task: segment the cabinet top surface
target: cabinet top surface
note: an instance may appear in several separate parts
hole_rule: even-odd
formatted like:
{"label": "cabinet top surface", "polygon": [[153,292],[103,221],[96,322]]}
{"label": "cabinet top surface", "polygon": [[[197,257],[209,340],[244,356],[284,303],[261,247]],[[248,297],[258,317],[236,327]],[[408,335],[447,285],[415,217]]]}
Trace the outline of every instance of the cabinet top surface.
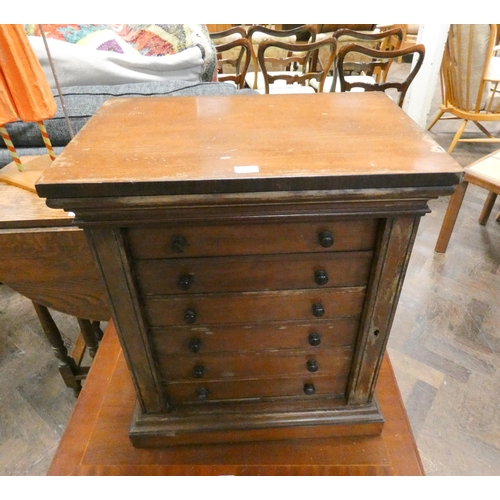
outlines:
{"label": "cabinet top surface", "polygon": [[383,93],[360,93],[289,95],[244,95],[222,96],[113,98],[103,105],[39,179],[37,189],[40,196],[52,198],[218,193],[264,191],[445,186],[457,184],[463,171],[462,167]]}

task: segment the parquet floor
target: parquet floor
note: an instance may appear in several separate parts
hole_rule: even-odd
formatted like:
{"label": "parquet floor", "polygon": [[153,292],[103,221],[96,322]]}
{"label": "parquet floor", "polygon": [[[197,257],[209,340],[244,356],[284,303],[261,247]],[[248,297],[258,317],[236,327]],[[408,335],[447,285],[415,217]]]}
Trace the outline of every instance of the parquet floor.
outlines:
{"label": "parquet floor", "polygon": [[[476,223],[486,194],[472,185],[468,191],[446,254],[434,254],[434,247],[447,204],[447,198],[431,202],[432,213],[423,217],[403,289],[388,347],[396,375],[426,472],[430,475],[500,475],[500,224],[492,218],[484,228]],[[47,343],[30,302],[4,285],[0,285],[0,475],[45,475],[75,402],[72,391],[65,388],[57,369],[57,363]],[[452,154],[462,166],[498,148],[492,145],[470,145],[460,144]],[[447,150],[457,123],[439,123],[432,132],[433,137]],[[70,343],[77,334],[77,320],[55,313],[56,320]],[[500,210],[498,201],[493,214]],[[478,135],[472,127],[471,134]]]}

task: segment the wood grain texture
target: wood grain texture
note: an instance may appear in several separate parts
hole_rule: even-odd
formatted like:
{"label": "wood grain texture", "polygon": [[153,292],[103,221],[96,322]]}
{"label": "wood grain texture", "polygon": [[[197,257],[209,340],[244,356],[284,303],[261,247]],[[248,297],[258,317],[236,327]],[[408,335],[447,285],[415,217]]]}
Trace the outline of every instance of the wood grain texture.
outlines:
{"label": "wood grain texture", "polygon": [[103,284],[89,247],[82,230],[72,226],[73,216],[61,210],[48,208],[45,201],[36,194],[12,185],[0,183],[0,280],[25,296],[43,305],[64,313],[83,318],[108,321],[110,314]]}
{"label": "wood grain texture", "polygon": [[384,363],[379,384],[379,397],[387,421],[381,436],[349,438],[332,438],[237,444],[225,444],[198,446],[181,446],[153,450],[133,448],[128,437],[128,427],[135,397],[129,374],[119,347],[118,339],[111,326],[107,331],[86,384],[82,392],[50,468],[49,475],[304,475],[421,475],[423,471],[389,361]]}
{"label": "wood grain texture", "polygon": [[[373,249],[378,225],[378,219],[352,220],[347,221],[329,220],[319,222],[316,218],[303,222],[290,223],[285,219],[286,209],[282,206],[279,210],[282,221],[278,224],[254,222],[243,227],[237,224],[227,225],[214,224],[207,227],[208,214],[204,225],[189,223],[171,226],[131,227],[126,232],[132,255],[135,259],[142,260],[187,257],[248,255],[249,254],[280,254],[312,252],[350,251],[354,250],[367,251]],[[334,241],[332,247],[326,248],[319,245],[318,236],[324,231],[330,231]],[[186,243],[181,255],[172,248],[172,240],[179,234],[185,239]],[[259,212],[253,214],[254,220],[262,208],[258,207]],[[314,206],[309,209],[317,211],[318,207]],[[232,209],[236,210],[241,207],[233,206]]]}
{"label": "wood grain texture", "polygon": [[59,228],[44,227],[32,229],[26,228],[0,230],[0,281],[10,286],[23,295],[41,304],[67,314],[82,318],[105,321],[109,320],[110,312],[102,281],[82,230],[73,227]]}
{"label": "wood grain texture", "polygon": [[0,229],[30,227],[28,228],[41,227],[63,227],[68,226],[72,223],[73,217],[69,215],[62,210],[49,208],[46,204],[45,199],[41,198],[35,193],[0,182]]}
{"label": "wood grain texture", "polygon": [[[39,180],[36,187],[41,196],[49,198],[67,197],[112,196],[144,195],[343,189],[449,185],[457,184],[463,170],[426,134],[387,97],[377,92],[362,93],[331,93],[300,95],[254,95],[124,99],[109,99],[98,111]],[[157,126],[156,116],[169,116],[172,124],[166,134],[164,128]],[[290,108],[294,110],[294,120],[286,120],[286,133],[276,133],[283,130],[283,116],[288,116]],[[250,173],[239,173],[238,167],[253,167]],[[114,155],[109,155],[109,144],[113,144]]]}
{"label": "wood grain texture", "polygon": [[[196,325],[164,328],[160,327],[151,329],[151,338],[155,345],[155,350],[159,355],[186,354],[191,339],[197,338],[203,346],[203,353],[219,353],[230,352],[238,349],[242,351],[263,351],[270,345],[279,345],[283,348],[299,350],[312,354],[317,352],[319,346],[326,349],[343,346],[353,346],[356,339],[360,321],[359,316],[341,317],[329,320],[315,319],[311,321],[295,322],[291,321],[269,322],[262,324],[256,324],[234,325],[236,324],[203,326]],[[311,344],[309,340],[311,333],[318,336],[318,341]]]}

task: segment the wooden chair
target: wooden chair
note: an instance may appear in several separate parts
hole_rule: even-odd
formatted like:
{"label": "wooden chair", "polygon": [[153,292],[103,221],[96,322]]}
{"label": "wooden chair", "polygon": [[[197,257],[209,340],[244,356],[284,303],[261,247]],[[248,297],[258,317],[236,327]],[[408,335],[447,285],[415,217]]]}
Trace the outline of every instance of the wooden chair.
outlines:
{"label": "wooden chair", "polygon": [[[463,182],[457,186],[455,193],[451,196],[435,248],[435,252],[441,253],[445,253],[458,216],[459,211],[469,183],[476,185],[489,191],[488,195],[479,218],[479,223],[484,226],[487,222],[492,210],[498,194],[500,194],[500,150],[498,150],[474,162],[465,168],[465,174]],[[495,220],[500,221],[500,213]]]}
{"label": "wooden chair", "polygon": [[210,37],[214,44],[217,51],[217,58],[218,72],[217,79],[221,82],[232,82],[238,88],[243,88],[245,84],[245,79],[252,57],[252,48],[250,42],[247,38],[246,30],[242,26],[237,26],[222,31],[210,33]]}
{"label": "wooden chair", "polygon": [[[499,94],[495,91],[500,80],[500,64],[496,64],[498,59],[494,55],[498,32],[498,25],[489,24],[459,25],[451,25],[442,61],[440,73],[441,83],[442,104],[435,118],[428,128],[429,131],[441,119],[459,119],[463,120],[450,145],[448,153],[452,152],[458,142],[500,142],[500,138],[494,136],[479,122],[491,122],[500,121],[500,101]],[[461,138],[469,121],[475,124],[486,137],[474,138]],[[443,117],[447,112],[451,117]]]}
{"label": "wooden chair", "polygon": [[[314,42],[316,38],[317,25],[313,24],[305,24],[291,29],[283,30],[276,29],[261,25],[254,25],[248,28],[247,35],[252,47],[252,61],[253,71],[247,73],[246,79],[246,86],[264,92],[265,84],[261,69],[258,62],[258,52],[260,44],[265,40],[278,40],[287,43],[296,43],[298,39],[305,42]],[[277,68],[282,72],[283,66],[277,62]]]}
{"label": "wooden chair", "polygon": [[[392,88],[400,94],[397,103],[401,107],[408,89],[419,70],[423,62],[425,51],[424,45],[420,44],[405,49],[393,50],[376,50],[353,43],[346,45],[339,50],[337,61],[337,69],[341,92],[352,91],[381,91],[385,92]],[[407,75],[405,79],[396,81],[388,81],[387,69],[394,60],[415,53],[418,57],[417,61]],[[354,68],[354,63],[348,60],[348,56],[353,53],[362,54],[371,58],[366,61],[357,60]],[[379,72],[378,80],[374,78],[375,81],[370,82],[365,78],[352,77],[354,71],[358,72],[361,76],[368,77],[375,75]],[[347,79],[346,71],[352,78]]]}
{"label": "wooden chair", "polygon": [[[388,26],[382,30],[362,31],[358,31],[347,28],[341,28],[330,34],[337,40],[337,54],[342,47],[349,43],[354,43],[374,49],[381,50],[396,50],[400,49],[404,35],[402,28],[392,28]],[[351,53],[346,59],[344,66],[344,75],[347,81],[351,80],[362,81],[369,83],[373,83],[383,81],[386,79],[392,60],[388,61],[384,69],[377,68],[371,76],[357,74],[356,77],[348,76],[349,72],[356,72],[357,64],[361,61],[370,61],[369,57],[363,55]],[[333,75],[328,77],[325,83],[325,87],[326,91],[340,91],[336,68],[334,66]],[[321,50],[318,53],[318,64],[322,65],[324,57]],[[321,40],[324,35],[321,34],[317,36],[317,40]],[[349,63],[352,65],[349,70]]]}
{"label": "wooden chair", "polygon": [[[264,88],[257,91],[267,94],[286,93],[316,93],[315,88],[309,83],[315,81],[319,92],[323,91],[326,78],[333,65],[336,53],[336,40],[332,37],[324,40],[308,43],[287,43],[275,40],[264,40],[260,45],[258,51],[258,60],[264,80]],[[314,57],[320,48],[328,48],[328,57],[322,68],[314,67]],[[280,71],[269,70],[277,63],[283,65],[284,69]],[[274,57],[266,57],[266,52],[274,50]],[[286,70],[290,67],[296,67],[294,71]]]}

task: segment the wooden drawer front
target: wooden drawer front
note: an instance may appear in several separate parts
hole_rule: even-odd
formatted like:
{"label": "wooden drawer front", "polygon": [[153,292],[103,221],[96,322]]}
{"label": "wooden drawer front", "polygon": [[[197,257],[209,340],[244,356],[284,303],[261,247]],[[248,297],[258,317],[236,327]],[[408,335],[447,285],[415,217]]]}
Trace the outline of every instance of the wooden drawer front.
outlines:
{"label": "wooden drawer front", "polygon": [[[254,224],[207,226],[150,227],[128,229],[127,234],[132,256],[136,259],[154,259],[205,256],[296,253],[301,252],[318,252],[364,250],[373,250],[378,223],[377,219],[361,220],[267,224]],[[333,237],[333,245],[324,247],[320,244],[319,235],[328,231]]]}
{"label": "wooden drawer front", "polygon": [[[313,398],[318,395],[328,395],[334,397],[343,398],[347,384],[347,375],[325,376],[304,375],[303,377],[291,378],[278,378],[255,380],[229,381],[219,382],[175,382],[167,384],[166,391],[173,405],[191,402],[205,404],[218,401],[237,400],[278,397],[290,397]],[[303,388],[307,384],[313,384],[315,393],[311,395],[306,395]],[[206,394],[206,399],[200,399],[200,394]]]}
{"label": "wooden drawer front", "polygon": [[360,252],[333,253],[323,254],[303,254],[239,257],[144,260],[136,262],[136,276],[142,294],[163,294],[227,292],[339,287],[352,286],[365,286],[368,281],[372,256],[372,251]]}
{"label": "wooden drawer front", "polygon": [[[321,319],[330,319],[339,316],[349,316],[361,313],[365,294],[365,287],[332,289],[274,292],[249,292],[234,294],[218,294],[153,297],[147,295],[144,299],[146,318],[150,326],[184,325],[188,324],[205,325],[203,324],[249,323],[265,321],[311,320],[317,317]],[[315,317],[313,310],[323,308],[323,314]]]}
{"label": "wooden drawer front", "polygon": [[233,324],[192,327],[171,327],[167,329],[155,329],[150,333],[155,350],[160,358],[173,354],[187,355],[194,344],[200,354],[220,352],[251,351],[258,351],[278,348],[283,349],[302,349],[314,353],[320,350],[344,346],[354,346],[357,337],[359,325],[359,316],[329,320],[317,320],[313,322],[288,322],[238,325]]}
{"label": "wooden drawer front", "polygon": [[322,351],[312,355],[308,353],[295,354],[289,351],[244,353],[226,354],[214,354],[183,356],[174,356],[163,359],[159,359],[160,373],[163,379],[168,381],[189,380],[195,381],[197,378],[207,380],[262,378],[293,376],[306,376],[312,373],[319,375],[326,375],[347,374],[351,365],[353,348],[340,348],[330,351]]}

